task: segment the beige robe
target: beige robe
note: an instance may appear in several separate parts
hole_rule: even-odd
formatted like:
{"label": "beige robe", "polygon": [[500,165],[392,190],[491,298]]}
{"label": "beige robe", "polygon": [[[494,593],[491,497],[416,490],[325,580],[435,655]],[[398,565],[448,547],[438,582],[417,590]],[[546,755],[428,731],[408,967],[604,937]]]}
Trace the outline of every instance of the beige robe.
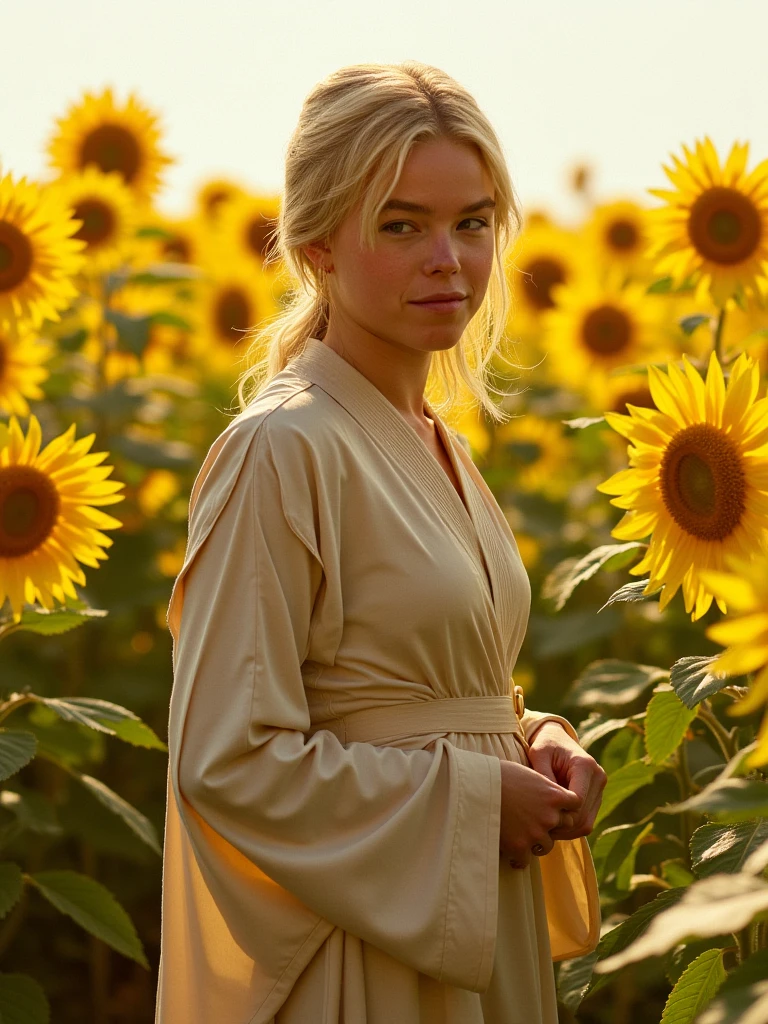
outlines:
{"label": "beige robe", "polygon": [[[527,709],[509,722],[513,671],[530,611],[530,584],[505,517],[457,436],[426,404],[455,467],[465,502],[420,436],[371,382],[317,338],[302,351],[214,441],[193,486],[186,558],[174,586],[167,619],[174,641],[162,903],[162,938],[156,1024],[557,1024],[553,961],[592,952],[599,938],[600,912],[595,870],[586,836],[563,842],[524,869],[513,869],[499,851],[501,757],[527,765],[526,745],[541,722],[555,718],[577,739],[568,719]],[[401,723],[398,731],[372,721],[386,704]],[[451,711],[440,730],[415,712]]]}

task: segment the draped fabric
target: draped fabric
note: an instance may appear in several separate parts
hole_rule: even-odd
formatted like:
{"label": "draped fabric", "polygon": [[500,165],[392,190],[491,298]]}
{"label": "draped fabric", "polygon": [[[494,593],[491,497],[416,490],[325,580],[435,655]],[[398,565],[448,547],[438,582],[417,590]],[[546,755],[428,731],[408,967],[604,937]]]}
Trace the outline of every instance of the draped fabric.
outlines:
{"label": "draped fabric", "polygon": [[[509,698],[530,609],[530,584],[507,520],[457,436],[426,403],[461,485],[461,495],[417,433],[366,376],[314,337],[212,444],[192,488],[186,556],[168,606],[174,676],[169,718],[169,757],[163,874],[161,956],[155,1024],[391,1024],[557,1024],[553,961],[592,952],[599,938],[600,912],[595,870],[586,837],[563,841],[524,869],[513,869],[499,852],[501,758],[528,764],[527,745],[542,722],[555,719],[578,741],[573,725],[561,716],[527,708],[510,730],[472,732],[477,700],[460,705],[460,698]],[[443,700],[462,712],[449,728],[421,724],[380,739],[348,739],[342,723],[375,708],[394,707],[399,719],[410,705]]]}

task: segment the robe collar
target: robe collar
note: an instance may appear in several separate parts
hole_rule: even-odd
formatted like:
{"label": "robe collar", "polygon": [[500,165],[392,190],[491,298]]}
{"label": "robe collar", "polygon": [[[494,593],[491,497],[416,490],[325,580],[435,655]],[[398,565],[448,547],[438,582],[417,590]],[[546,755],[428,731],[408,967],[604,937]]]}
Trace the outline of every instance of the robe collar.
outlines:
{"label": "robe collar", "polygon": [[453,466],[464,496],[463,502],[443,468],[417,432],[372,382],[342,357],[319,339],[309,338],[303,351],[291,360],[287,368],[318,385],[345,408],[367,431],[381,442],[384,448],[392,453],[425,493],[445,523],[468,552],[487,588],[491,602],[498,617],[500,586],[498,558],[498,543],[475,477],[464,465],[469,456],[453,438],[450,430],[424,399],[424,409],[434,421]]}

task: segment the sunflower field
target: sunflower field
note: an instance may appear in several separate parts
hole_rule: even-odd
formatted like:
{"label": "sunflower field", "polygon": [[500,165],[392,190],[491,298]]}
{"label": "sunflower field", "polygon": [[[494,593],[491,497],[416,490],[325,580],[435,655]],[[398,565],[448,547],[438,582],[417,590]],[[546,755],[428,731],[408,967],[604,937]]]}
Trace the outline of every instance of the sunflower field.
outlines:
{"label": "sunflower field", "polygon": [[[492,372],[511,420],[496,426],[466,403],[446,420],[459,431],[509,520],[531,580],[533,609],[514,676],[529,706],[565,714],[609,777],[590,843],[600,885],[603,925],[595,953],[555,964],[562,1021],[586,1024],[759,1024],[768,1018],[768,158],[748,170],[749,144],[735,142],[726,158],[704,137],[661,166],[669,186],[648,188],[658,205],[631,198],[602,203],[592,192],[590,167],[575,167],[570,182],[583,207],[580,224],[567,226],[532,208],[505,264],[513,296],[505,350]],[[47,179],[32,182],[0,167],[0,1010],[0,1022],[152,1022],[157,981],[172,645],[165,613],[184,556],[190,491],[205,453],[233,416],[246,336],[290,302],[295,287],[276,252],[279,198],[222,178],[203,182],[186,217],[165,216],[155,204],[170,157],[157,114],[134,95],[122,102],[108,89],[75,101],[50,129]]]}

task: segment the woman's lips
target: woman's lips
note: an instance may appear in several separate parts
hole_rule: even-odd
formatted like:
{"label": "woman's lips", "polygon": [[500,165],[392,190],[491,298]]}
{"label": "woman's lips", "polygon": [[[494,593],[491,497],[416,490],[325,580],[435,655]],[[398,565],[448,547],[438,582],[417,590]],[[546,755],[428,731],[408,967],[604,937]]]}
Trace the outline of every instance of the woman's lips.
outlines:
{"label": "woman's lips", "polygon": [[425,309],[443,313],[451,313],[457,311],[465,300],[464,298],[444,301],[413,302],[413,304]]}

